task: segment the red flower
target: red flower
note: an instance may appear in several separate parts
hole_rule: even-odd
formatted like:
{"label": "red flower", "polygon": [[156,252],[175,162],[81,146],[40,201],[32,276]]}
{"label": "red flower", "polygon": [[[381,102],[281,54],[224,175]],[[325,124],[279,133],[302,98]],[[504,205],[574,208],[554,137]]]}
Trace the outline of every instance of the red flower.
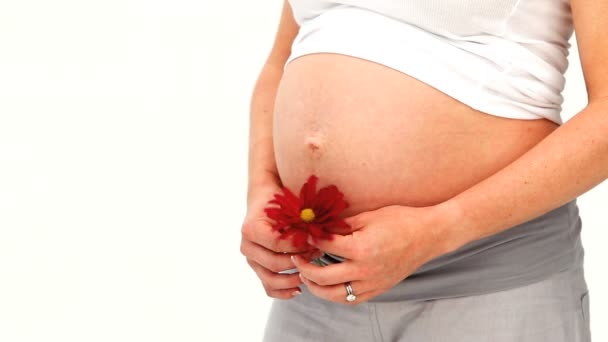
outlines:
{"label": "red flower", "polygon": [[309,235],[314,239],[331,239],[330,229],[351,227],[342,219],[337,217],[344,209],[348,207],[348,203],[343,199],[343,195],[335,185],[329,185],[319,190],[318,194],[315,193],[318,178],[312,174],[301,189],[299,199],[286,187],[282,188],[284,195],[274,193],[274,199],[269,201],[270,204],[278,204],[279,207],[268,207],[264,209],[267,216],[277,222],[272,225],[273,230],[281,232],[280,238],[286,239],[293,236],[292,244],[296,247],[303,247],[307,245],[307,239]]}

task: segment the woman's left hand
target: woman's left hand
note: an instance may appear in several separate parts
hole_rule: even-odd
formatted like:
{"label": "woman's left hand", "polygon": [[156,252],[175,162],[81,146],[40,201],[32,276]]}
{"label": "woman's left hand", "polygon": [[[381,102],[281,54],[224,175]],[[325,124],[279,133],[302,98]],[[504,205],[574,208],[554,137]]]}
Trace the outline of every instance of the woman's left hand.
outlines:
{"label": "woman's left hand", "polygon": [[450,216],[444,214],[438,206],[423,207],[409,207],[397,205],[390,205],[376,210],[363,212],[344,219],[351,227],[351,233],[346,235],[336,235],[330,240],[309,241],[310,244],[322,251],[346,258],[344,262],[320,267],[299,256],[292,257],[302,279],[312,294],[333,302],[347,303],[345,283],[350,282],[357,299],[352,304],[364,302],[388,290],[404,279],[425,263],[455,248],[455,241],[449,241],[450,234],[444,233],[452,221],[445,219]]}

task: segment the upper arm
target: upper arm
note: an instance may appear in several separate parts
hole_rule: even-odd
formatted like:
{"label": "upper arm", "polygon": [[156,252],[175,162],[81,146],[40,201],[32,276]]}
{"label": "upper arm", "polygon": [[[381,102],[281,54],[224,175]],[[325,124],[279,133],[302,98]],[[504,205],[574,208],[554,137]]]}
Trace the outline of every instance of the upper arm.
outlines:
{"label": "upper arm", "polygon": [[608,11],[608,1],[602,0],[571,0],[571,4],[575,31],[582,68],[588,95],[588,99],[590,103],[596,100],[604,99],[608,99]]}
{"label": "upper arm", "polygon": [[294,18],[291,7],[288,0],[284,0],[280,21],[272,48],[267,59],[266,64],[270,64],[282,67],[288,58],[291,52],[291,46],[293,41],[298,33],[299,27]]}

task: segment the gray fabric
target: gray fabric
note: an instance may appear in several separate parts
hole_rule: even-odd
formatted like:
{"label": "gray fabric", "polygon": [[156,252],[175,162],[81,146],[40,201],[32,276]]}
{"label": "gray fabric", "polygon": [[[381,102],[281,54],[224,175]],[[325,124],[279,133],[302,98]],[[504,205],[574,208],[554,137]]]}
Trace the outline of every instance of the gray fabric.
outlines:
{"label": "gray fabric", "polygon": [[588,328],[588,297],[581,298],[587,291],[583,273],[584,252],[580,235],[582,223],[575,199],[547,213],[497,234],[470,243],[453,252],[430,261],[389,291],[366,303],[353,307],[325,302],[311,295],[303,287],[303,295],[291,300],[274,302],[268,323],[266,341],[401,341],[407,336],[412,341],[588,341]]}
{"label": "gray fabric", "polygon": [[290,300],[274,300],[265,332],[264,342],[293,342],[316,341],[339,342],[511,342],[590,342],[589,296],[582,266],[552,275],[541,281],[515,288],[481,295],[427,300],[406,300],[362,303],[354,306],[329,302],[315,297],[304,286],[302,295]]}

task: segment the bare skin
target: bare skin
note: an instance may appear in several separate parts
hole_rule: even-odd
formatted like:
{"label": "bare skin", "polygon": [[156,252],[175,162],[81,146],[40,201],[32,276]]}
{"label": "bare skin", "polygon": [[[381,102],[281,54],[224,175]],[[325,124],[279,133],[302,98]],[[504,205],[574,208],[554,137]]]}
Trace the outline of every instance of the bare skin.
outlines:
{"label": "bare skin", "polygon": [[[265,131],[265,144],[252,144],[252,161],[265,172],[250,171],[249,203],[260,203],[272,188],[282,184],[296,190],[311,172],[319,175],[319,187],[329,183],[339,185],[352,205],[344,215],[353,227],[353,233],[313,247],[347,257],[346,263],[320,268],[305,262],[309,256],[286,258],[291,253],[301,253],[284,244],[271,245],[272,235],[267,222],[262,224],[255,205],[250,205],[243,229],[243,246],[265,246],[265,250],[241,248],[248,260],[267,258],[260,265],[280,260],[285,270],[295,264],[300,272],[299,280],[307,285],[314,295],[333,301],[345,303],[344,282],[351,281],[358,296],[357,303],[365,301],[389,289],[427,261],[471,241],[497,232],[546,212],[585,192],[608,177],[608,86],[606,82],[608,50],[600,39],[607,34],[608,18],[597,14],[608,11],[604,3],[587,0],[572,1],[575,24],[589,97],[589,105],[561,127],[547,120],[520,120],[503,118],[479,112],[406,75],[373,63],[346,56],[327,54],[306,55],[291,62],[281,76],[272,110],[274,123],[273,138],[268,130],[269,115],[258,121],[258,132]],[[255,269],[270,297],[287,299],[296,294],[298,281],[295,276],[260,271]]]}
{"label": "bare skin", "polygon": [[263,209],[272,194],[279,191],[282,185],[279,178],[273,151],[272,121],[276,91],[283,72],[283,66],[290,53],[290,46],[298,31],[298,27],[295,22],[288,2],[285,0],[274,44],[265,63],[254,88],[251,100],[251,110],[249,144],[247,210],[241,229],[242,237],[240,249],[249,264],[259,278],[268,296],[281,299],[291,298],[299,292],[299,286],[302,282],[297,275],[287,275],[279,274],[279,270],[285,270],[295,267],[289,256],[282,252],[290,252],[295,253],[300,251],[291,248],[289,243],[285,241],[277,241],[277,235],[272,233],[269,222],[266,218]]}
{"label": "bare skin", "polygon": [[548,120],[515,120],[482,113],[403,73],[376,63],[344,55],[319,53],[299,57],[288,64],[279,85],[274,108],[274,153],[281,182],[291,189],[299,189],[312,172],[319,177],[319,187],[334,183],[342,190],[351,205],[343,215],[347,216],[393,204],[418,207],[436,205],[454,196],[507,165],[555,129],[558,125]]}

